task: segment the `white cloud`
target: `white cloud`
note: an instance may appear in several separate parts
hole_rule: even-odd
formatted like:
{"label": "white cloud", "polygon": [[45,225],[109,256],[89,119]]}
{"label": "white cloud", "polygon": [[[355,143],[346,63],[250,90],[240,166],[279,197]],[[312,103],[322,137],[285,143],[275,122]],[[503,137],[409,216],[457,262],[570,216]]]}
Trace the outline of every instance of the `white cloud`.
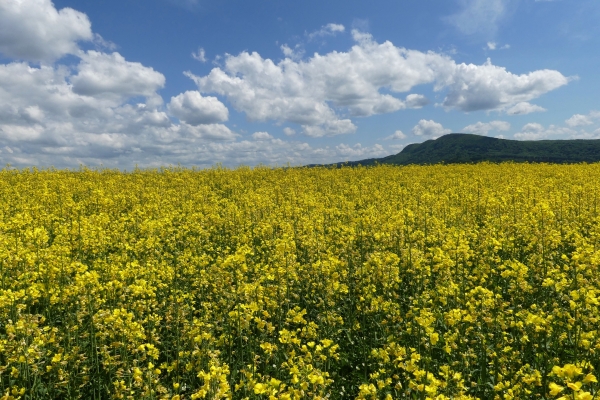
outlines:
{"label": "white cloud", "polygon": [[529,114],[535,112],[544,112],[548,110],[540,106],[536,105],[524,101],[518,103],[511,107],[506,110],[507,115],[522,115]]}
{"label": "white cloud", "polygon": [[510,123],[503,121],[493,121],[485,123],[483,122],[478,122],[474,124],[469,125],[463,128],[463,132],[467,133],[471,133],[481,135],[487,135],[491,131],[508,131],[511,127]]}
{"label": "white cloud", "polygon": [[228,110],[226,106],[215,97],[210,96],[204,97],[197,91],[187,91],[171,98],[170,102],[167,106],[169,113],[184,122],[191,125],[211,124],[213,123],[228,121]]}
{"label": "white cloud", "polygon": [[333,52],[322,55],[315,53],[313,57],[304,61],[297,61],[287,58],[277,63],[256,53],[243,52],[236,56],[226,55],[223,67],[216,67],[207,76],[196,76],[189,72],[185,74],[194,80],[201,92],[219,94],[226,97],[236,110],[246,113],[250,120],[288,122],[302,125],[304,133],[314,136],[353,132],[356,126],[347,118],[389,113],[412,107],[420,107],[426,104],[426,97],[410,93],[404,101],[382,90],[398,93],[408,92],[415,86],[429,83],[434,85],[434,91],[447,91],[443,104],[448,109],[454,108],[463,111],[490,110],[505,110],[518,103],[528,101],[568,83],[568,79],[558,71],[540,70],[520,75],[509,73],[505,68],[492,65],[489,60],[483,65],[457,63],[446,55],[433,52],[423,52],[396,47],[389,41],[380,44],[373,41],[371,35],[354,30],[353,34],[356,44],[347,52]]}
{"label": "white cloud", "polygon": [[341,24],[330,23],[323,26],[317,31],[310,33],[305,34],[309,40],[313,40],[314,38],[319,37],[334,35],[345,31],[345,27]]}
{"label": "white cloud", "polygon": [[304,55],[304,51],[303,47],[299,44],[296,44],[294,48],[290,48],[287,44],[282,44],[280,48],[285,56],[292,59],[293,60],[301,60]]}
{"label": "white cloud", "polygon": [[571,117],[565,121],[566,124],[571,127],[576,127],[592,125],[593,123],[592,118],[589,116],[584,115],[580,114],[576,114]]}
{"label": "white cloud", "polygon": [[[105,90],[95,90],[85,95],[76,92],[70,82],[72,78],[70,69],[63,66],[41,66],[35,69],[24,63],[0,64],[0,148],[9,147],[13,153],[3,151],[2,160],[19,165],[35,165],[76,166],[81,163],[95,165],[131,166],[137,161],[141,165],[151,163],[154,156],[163,161],[175,162],[199,146],[213,141],[234,141],[239,136],[224,125],[215,123],[196,126],[183,123],[178,125],[174,124],[162,109],[162,99],[158,94],[143,90],[124,89],[118,96],[107,96]],[[130,91],[134,97],[141,93],[147,95],[145,103],[127,104],[128,98],[124,93]],[[122,65],[119,60],[109,57],[118,66]],[[107,87],[115,87],[112,82],[104,82]],[[122,78],[117,74],[114,78],[118,81]]]}
{"label": "white cloud", "polygon": [[413,108],[417,109],[421,108],[426,105],[429,104],[429,100],[423,95],[419,94],[410,94],[406,96],[405,104],[407,108]]}
{"label": "white cloud", "polygon": [[430,120],[421,119],[417,125],[412,128],[412,133],[417,136],[426,136],[434,138],[440,137],[440,136],[451,133],[451,129],[445,129],[441,124],[434,121]]}
{"label": "white cloud", "polygon": [[165,85],[165,76],[149,67],[145,67],[140,63],[127,61],[118,53],[107,54],[94,51],[89,51],[81,54],[81,62],[77,67],[78,73],[71,78],[74,93],[87,96],[95,96],[104,95],[119,98],[138,96],[150,96]]}
{"label": "white cloud", "polygon": [[578,132],[569,128],[551,125],[547,128],[538,123],[528,123],[523,126],[520,132],[514,135],[514,139],[527,140],[531,140],[554,139],[567,137],[574,138],[578,135]]}
{"label": "white cloud", "polygon": [[239,135],[234,133],[226,126],[222,124],[218,124],[209,124],[195,125],[183,124],[179,126],[173,126],[175,127],[174,131],[183,137],[188,136],[197,139],[205,139],[211,141],[234,141]]}
{"label": "white cloud", "polygon": [[[76,167],[80,164],[130,169],[136,164],[146,167],[174,164],[208,166],[221,162],[228,166],[266,164],[272,165],[325,163],[385,156],[392,152],[379,145],[367,146],[352,144],[340,144],[336,146],[312,146],[304,142],[295,141],[291,142],[267,137],[262,133],[253,135],[254,140],[243,140],[225,125],[217,123],[194,126],[186,123],[174,124],[162,109],[161,97],[153,93],[146,102],[133,105],[124,103],[127,99],[119,99],[99,93],[88,96],[75,93],[69,82],[72,71],[64,66],[41,66],[35,69],[25,63],[13,63],[0,66],[0,159],[17,167],[34,166]],[[184,92],[179,99],[185,99]]]}
{"label": "white cloud", "polygon": [[359,143],[355,144],[353,147],[343,143],[336,146],[337,153],[344,157],[350,157],[355,159],[362,157],[366,154],[374,152],[380,154],[385,154],[384,148],[380,145],[376,144],[371,148],[366,149]]}
{"label": "white cloud", "polygon": [[284,134],[287,136],[292,136],[296,134],[296,131],[293,129],[289,127],[285,127],[283,130]]}
{"label": "white cloud", "polygon": [[396,140],[405,139],[407,136],[400,130],[396,130],[393,134],[385,138],[384,140]]}
{"label": "white cloud", "polygon": [[467,35],[480,34],[490,37],[496,33],[499,25],[507,13],[507,7],[510,0],[458,0],[462,9],[457,13],[443,19],[452,25],[462,33]]}
{"label": "white cloud", "polygon": [[508,72],[504,67],[494,66],[489,59],[482,66],[461,64],[457,65],[453,75],[448,83],[449,92],[442,104],[448,108],[455,108],[465,111],[490,110],[500,110],[509,109],[519,103],[528,101],[568,83],[569,79],[556,70],[537,70],[527,74],[517,75]]}
{"label": "white cloud", "polygon": [[500,46],[495,42],[487,42],[487,50],[494,50],[498,49],[503,50],[508,49],[511,47],[509,46],[511,45],[507,44]]}
{"label": "white cloud", "polygon": [[308,136],[313,137],[321,137],[329,135],[329,136],[342,134],[353,133],[355,132],[357,128],[349,119],[326,121],[320,125],[303,125],[303,133]]}
{"label": "white cloud", "polygon": [[193,52],[191,53],[192,57],[193,58],[203,63],[207,61],[205,54],[205,50],[204,49],[200,47],[195,53]]}
{"label": "white cloud", "polygon": [[1,0],[0,5],[0,52],[10,58],[33,61],[51,62],[67,54],[76,54],[78,50],[77,41],[90,41],[94,39],[91,28],[91,23],[86,15],[70,8],[56,9],[50,0]]}
{"label": "white cloud", "polygon": [[254,140],[260,141],[269,140],[273,139],[273,135],[272,137],[268,132],[262,131],[258,132],[256,132],[251,135]]}

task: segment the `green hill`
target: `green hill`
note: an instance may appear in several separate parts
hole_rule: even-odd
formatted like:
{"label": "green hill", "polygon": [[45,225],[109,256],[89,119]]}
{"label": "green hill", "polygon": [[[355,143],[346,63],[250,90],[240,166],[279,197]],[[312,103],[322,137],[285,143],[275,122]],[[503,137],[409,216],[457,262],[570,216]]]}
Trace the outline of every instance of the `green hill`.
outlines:
{"label": "green hill", "polygon": [[344,165],[372,165],[376,163],[385,164],[407,165],[411,164],[462,163],[473,163],[485,161],[494,162],[512,161],[517,162],[577,163],[584,162],[600,162],[600,140],[554,140],[524,141],[501,139],[471,134],[452,133],[433,140],[428,140],[422,143],[408,145],[400,153],[382,158],[334,164],[339,166]]}

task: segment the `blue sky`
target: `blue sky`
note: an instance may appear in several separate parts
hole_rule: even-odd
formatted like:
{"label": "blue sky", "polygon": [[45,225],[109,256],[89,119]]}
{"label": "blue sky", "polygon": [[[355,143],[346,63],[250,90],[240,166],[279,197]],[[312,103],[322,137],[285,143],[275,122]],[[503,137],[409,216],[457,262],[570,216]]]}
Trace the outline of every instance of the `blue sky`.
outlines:
{"label": "blue sky", "polygon": [[1,0],[0,5],[0,162],[18,167],[77,167],[83,165],[126,169],[180,164],[184,166],[297,165],[380,157],[399,152],[405,146],[456,131],[520,140],[600,138],[600,3],[596,0],[529,0],[367,1],[210,0]]}

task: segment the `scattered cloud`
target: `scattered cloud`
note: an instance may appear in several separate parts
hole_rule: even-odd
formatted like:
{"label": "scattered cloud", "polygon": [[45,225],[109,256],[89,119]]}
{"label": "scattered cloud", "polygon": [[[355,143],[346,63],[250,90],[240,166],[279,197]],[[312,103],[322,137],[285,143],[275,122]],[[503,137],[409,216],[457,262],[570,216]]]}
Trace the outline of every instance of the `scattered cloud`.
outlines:
{"label": "scattered cloud", "polygon": [[385,138],[384,140],[396,140],[405,139],[407,136],[400,130],[396,130],[393,134]]}
{"label": "scattered cloud", "polygon": [[[430,84],[441,95],[444,108],[462,111],[497,110],[511,114],[513,109],[536,109],[527,102],[569,82],[559,71],[543,70],[517,75],[488,62],[482,65],[456,63],[446,52],[424,52],[397,47],[388,41],[377,43],[368,32],[353,29],[354,44],[349,50],[317,54],[303,61],[302,46],[281,46],[286,58],[277,63],[256,53],[242,52],[236,56],[228,55],[206,77],[185,73],[197,84],[197,89],[174,95],[166,105],[158,91],[165,86],[165,75],[142,63],[130,61],[115,51],[116,45],[93,32],[87,15],[69,8],[56,9],[50,0],[8,0],[0,3],[0,53],[16,61],[0,65],[0,159],[18,166],[29,165],[71,167],[81,164],[129,168],[137,163],[146,166],[174,164],[209,166],[221,161],[229,165],[326,163],[384,156],[405,147],[401,144],[363,146],[359,143],[317,146],[302,141],[276,139],[266,131],[254,132],[247,141],[224,124],[230,112],[212,93],[220,95],[251,120],[297,124],[300,128],[284,127],[283,134],[293,136],[298,131],[309,137],[354,133],[357,128],[352,119],[425,106],[430,102],[425,96],[411,92],[416,85]],[[546,128],[533,124],[523,128],[518,135],[586,135],[600,134],[600,128],[591,133],[553,126]],[[411,131],[416,136],[438,137],[451,131],[435,121],[422,119]],[[306,36],[314,38],[345,32],[343,25],[329,24]],[[502,120],[470,125],[474,131],[504,131]],[[55,63],[65,55],[74,55],[79,61],[74,67]],[[206,63],[206,53],[201,47],[191,56]],[[83,51],[78,45],[85,40],[96,46],[96,50]],[[385,139],[392,140],[406,139],[406,135],[399,130]],[[584,124],[574,116],[567,121],[578,126],[596,126]],[[198,2],[181,0],[192,6]],[[591,113],[584,118],[597,118]]]}
{"label": "scattered cloud", "polygon": [[511,127],[510,123],[503,121],[492,121],[490,122],[478,122],[474,124],[469,125],[463,128],[463,132],[481,135],[487,135],[491,131],[508,131]]}
{"label": "scattered cloud", "polygon": [[495,50],[497,45],[495,42],[487,42],[487,45],[488,49],[493,50]]}
{"label": "scattered cloud", "polygon": [[215,97],[210,96],[204,97],[197,91],[187,91],[171,98],[170,102],[167,106],[169,113],[185,123],[195,126],[205,124],[210,124],[227,121],[228,119],[228,110],[226,106]]}
{"label": "scattered cloud", "polygon": [[432,84],[435,91],[446,92],[442,105],[447,109],[455,109],[467,112],[481,110],[506,110],[519,103],[531,100],[568,83],[569,79],[556,70],[540,70],[520,75],[514,74],[488,61],[482,65],[457,63],[445,54],[412,50],[394,46],[391,42],[376,43],[370,34],[353,30],[352,35],[356,43],[348,52],[333,52],[322,55],[317,53],[309,60],[299,61],[288,58],[277,62],[263,58],[256,52],[243,52],[237,55],[225,55],[224,67],[216,67],[207,76],[197,76],[188,71],[184,74],[193,79],[202,93],[215,93],[227,98],[235,109],[246,114],[250,120],[287,122],[301,125],[303,132],[311,137],[355,132],[356,127],[350,118],[389,113],[408,108],[419,108],[428,103],[424,95],[410,94],[403,101],[392,94],[407,92],[417,85]]}
{"label": "scattered cloud", "polygon": [[[0,52],[6,56],[14,59],[38,62],[51,62],[58,59],[67,54],[76,54],[79,50],[77,41],[91,41],[95,38],[92,33],[90,20],[85,14],[68,7],[57,10],[51,0],[2,0],[0,4]],[[96,41],[100,40],[96,36]]]}
{"label": "scattered cloud", "polygon": [[412,128],[412,133],[417,136],[425,136],[433,138],[437,138],[443,135],[451,133],[451,130],[443,127],[442,124],[436,122],[432,120],[421,119],[417,125]]}
{"label": "scattered cloud", "polygon": [[318,37],[331,36],[345,31],[345,27],[341,24],[330,23],[323,26],[318,30],[310,33],[306,33],[308,40],[312,40]]}
{"label": "scattered cloud", "polygon": [[525,101],[518,103],[511,107],[506,110],[507,115],[522,115],[529,114],[535,112],[543,112],[548,111],[542,107],[537,105],[531,104]]}
{"label": "scattered cloud", "polygon": [[193,58],[203,63],[205,63],[207,60],[205,54],[205,50],[201,47],[194,53],[193,51],[191,54],[192,58]]}

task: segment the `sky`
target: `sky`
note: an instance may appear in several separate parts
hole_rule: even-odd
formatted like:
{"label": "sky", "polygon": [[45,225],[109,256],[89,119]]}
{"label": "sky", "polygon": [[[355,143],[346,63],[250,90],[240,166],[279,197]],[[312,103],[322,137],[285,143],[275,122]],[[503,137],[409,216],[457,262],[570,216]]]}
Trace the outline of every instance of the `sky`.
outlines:
{"label": "sky", "polygon": [[0,0],[0,164],[16,167],[61,168],[97,167],[127,170],[174,165],[204,168],[266,165],[280,166],[360,160],[399,153],[405,146],[457,132],[520,140],[600,139],[600,2],[596,0],[317,0],[117,0]]}

